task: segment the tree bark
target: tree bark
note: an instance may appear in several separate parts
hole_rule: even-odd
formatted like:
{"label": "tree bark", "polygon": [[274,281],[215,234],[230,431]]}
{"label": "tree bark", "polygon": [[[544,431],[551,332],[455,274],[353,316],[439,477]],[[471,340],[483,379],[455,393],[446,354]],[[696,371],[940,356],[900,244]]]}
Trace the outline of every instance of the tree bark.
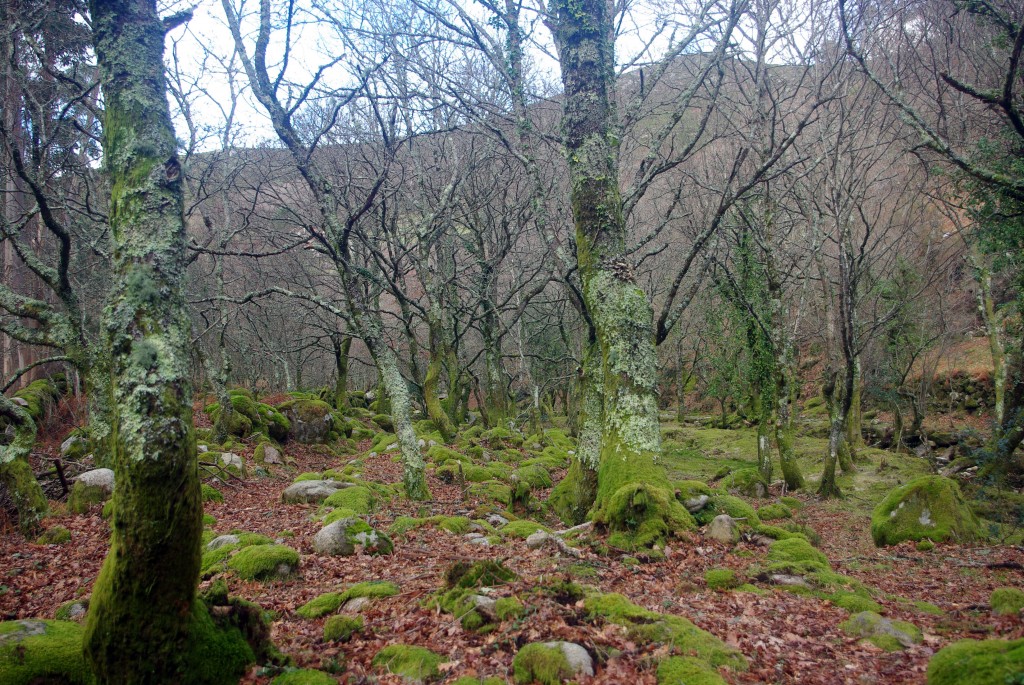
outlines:
{"label": "tree bark", "polygon": [[351,336],[346,335],[339,340],[337,336],[332,336],[332,342],[334,350],[337,374],[334,395],[334,408],[340,411],[348,407],[348,399],[347,394],[349,357],[352,340]]}
{"label": "tree bark", "polygon": [[27,537],[37,534],[41,528],[40,523],[48,509],[48,504],[43,492],[31,469],[28,458],[36,437],[36,425],[27,411],[0,393],[0,415],[14,425],[14,438],[11,444],[0,447],[0,482],[5,486],[17,512],[19,530]]}
{"label": "tree bark", "polygon": [[182,682],[186,639],[199,571],[202,510],[192,417],[188,346],[190,328],[183,295],[186,250],[181,173],[167,100],[163,58],[164,30],[153,0],[91,0],[91,18],[105,104],[103,139],[105,167],[112,186],[109,213],[114,254],[113,281],[104,326],[110,345],[114,384],[115,488],[111,546],[93,590],[86,628],[85,649],[99,683],[161,683]]}

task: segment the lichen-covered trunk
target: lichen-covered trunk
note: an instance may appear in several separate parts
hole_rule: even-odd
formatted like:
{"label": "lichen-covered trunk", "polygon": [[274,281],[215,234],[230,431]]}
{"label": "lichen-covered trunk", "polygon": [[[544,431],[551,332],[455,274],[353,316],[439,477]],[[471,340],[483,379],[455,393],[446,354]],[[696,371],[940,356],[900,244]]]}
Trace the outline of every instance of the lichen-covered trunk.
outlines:
{"label": "lichen-covered trunk", "polygon": [[984,264],[981,257],[972,248],[968,254],[968,258],[974,268],[975,278],[978,284],[977,297],[978,310],[985,327],[993,368],[994,403],[993,410],[994,419],[997,425],[1002,425],[1005,417],[1005,403],[1008,360],[1002,338],[1000,321],[992,291],[992,277],[990,269]]}
{"label": "lichen-covered trunk", "polygon": [[433,423],[446,442],[450,442],[456,434],[456,428],[442,404],[439,395],[439,384],[447,351],[447,346],[441,322],[435,318],[429,318],[428,323],[429,347],[429,361],[422,388],[423,392],[424,406],[428,417]]}
{"label": "lichen-covered trunk", "polygon": [[778,364],[778,382],[776,394],[775,431],[775,440],[778,448],[781,468],[787,492],[802,489],[805,485],[793,448],[794,444],[795,429],[792,410],[794,385],[791,370],[788,364]]}
{"label": "lichen-covered trunk", "polygon": [[13,441],[8,445],[0,446],[0,481],[4,486],[17,512],[19,529],[26,538],[40,532],[40,524],[48,509],[47,500],[28,462],[28,457],[35,442],[36,434],[36,425],[27,411],[0,393],[0,416],[7,420],[14,428]]}
{"label": "lichen-covered trunk", "polygon": [[334,394],[334,408],[340,411],[348,407],[348,393],[347,395],[349,357],[352,340],[352,336],[345,336],[340,340],[336,337],[332,337],[336,366],[336,378]]}
{"label": "lichen-covered trunk", "polygon": [[226,293],[223,270],[223,258],[215,258],[215,269],[216,289],[218,297],[218,310],[219,328],[217,337],[216,358],[208,361],[209,375],[220,409],[214,424],[214,440],[219,443],[223,443],[227,438],[232,421],[234,411],[228,387],[231,367],[226,342],[227,314],[224,298]]}
{"label": "lichen-covered trunk", "polygon": [[862,386],[863,382],[860,356],[856,355],[853,360],[854,374],[850,407],[850,412],[846,424],[846,443],[852,457],[856,458],[858,448],[863,447],[862,426]]}
{"label": "lichen-covered trunk", "polygon": [[597,497],[592,512],[594,521],[616,531],[609,543],[625,547],[648,547],[659,543],[680,519],[670,483],[659,461],[661,448],[656,395],[656,359],[652,305],[636,281],[626,255],[625,228],[618,185],[618,149],[613,95],[614,65],[611,16],[605,0],[556,0],[555,38],[558,45],[565,97],[562,121],[563,138],[569,165],[572,209],[583,298],[600,350],[604,401]]}
{"label": "lichen-covered trunk", "polygon": [[821,498],[838,498],[843,496],[836,480],[836,466],[842,459],[843,443],[845,439],[845,420],[848,407],[844,409],[846,397],[836,396],[840,393],[845,394],[846,388],[839,389],[837,373],[833,371],[827,380],[823,391],[830,420],[829,440],[823,473],[817,493]]}
{"label": "lichen-covered trunk", "polygon": [[775,413],[776,403],[774,388],[769,385],[766,389],[769,393],[766,397],[764,392],[755,390],[752,398],[753,412],[757,419],[757,457],[758,471],[766,483],[770,483],[773,476],[773,465],[772,461],[773,451],[771,438],[774,434],[776,419]]}
{"label": "lichen-covered trunk", "polygon": [[86,626],[85,649],[99,683],[169,683],[183,680],[183,655],[199,571],[202,508],[192,420],[188,354],[189,328],[182,288],[185,270],[185,238],[181,173],[165,90],[163,54],[164,30],[153,0],[91,0],[91,18],[105,104],[103,135],[104,162],[111,186],[109,213],[114,259],[111,293],[104,317],[104,331],[109,341],[114,388],[115,491],[110,549],[93,589]]}
{"label": "lichen-covered trunk", "polygon": [[91,355],[91,361],[87,372],[83,374],[85,381],[85,388],[88,411],[89,448],[93,455],[95,465],[112,469],[115,451],[113,443],[114,404],[109,351],[105,346],[97,345],[98,349]]}

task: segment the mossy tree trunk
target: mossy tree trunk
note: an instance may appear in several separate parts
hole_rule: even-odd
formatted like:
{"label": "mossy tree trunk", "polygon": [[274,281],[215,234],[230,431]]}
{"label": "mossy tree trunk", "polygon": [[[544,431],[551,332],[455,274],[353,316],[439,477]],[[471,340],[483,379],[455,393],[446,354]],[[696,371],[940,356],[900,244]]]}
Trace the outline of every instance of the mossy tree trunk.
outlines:
{"label": "mossy tree trunk", "polygon": [[334,394],[334,408],[340,411],[348,408],[348,374],[349,358],[352,340],[352,336],[332,336],[332,342],[336,366],[336,378]]}
{"label": "mossy tree trunk", "polygon": [[660,540],[670,527],[672,488],[659,461],[661,447],[656,390],[657,361],[654,342],[653,309],[644,291],[638,285],[626,256],[625,227],[618,184],[618,143],[613,93],[614,61],[610,7],[604,0],[557,0],[553,3],[555,40],[558,46],[565,97],[562,122],[564,144],[569,164],[571,206],[575,227],[578,266],[584,303],[593,325],[600,356],[603,409],[597,494],[593,512],[594,521],[627,534],[629,544],[650,545]]}
{"label": "mossy tree trunk", "polygon": [[778,447],[781,467],[787,491],[792,491],[801,489],[806,486],[794,452],[794,443],[795,429],[793,417],[793,397],[795,384],[791,367],[784,358],[781,364],[777,365],[778,382],[776,391],[775,438]]}
{"label": "mossy tree trunk", "polygon": [[[450,442],[456,434],[456,428],[439,397],[439,383],[444,367],[445,360],[448,355],[448,344],[439,312],[434,312],[432,316],[428,316],[429,354],[429,361],[422,388],[425,409],[428,417],[434,424],[446,442]],[[433,303],[431,309],[440,308],[440,303]],[[449,387],[449,398],[454,389]]]}
{"label": "mossy tree trunk", "polygon": [[113,281],[103,327],[110,343],[114,393],[115,488],[111,546],[93,590],[86,627],[85,648],[99,683],[162,683],[182,681],[184,647],[198,579],[202,509],[192,420],[188,346],[189,326],[182,289],[185,270],[185,234],[180,166],[166,97],[163,56],[165,29],[152,0],[91,0],[91,18],[105,104],[103,134],[104,164],[111,183],[109,215],[114,254]]}
{"label": "mossy tree trunk", "polygon": [[852,395],[850,405],[850,412],[846,424],[846,442],[852,458],[856,458],[858,449],[863,447],[862,424],[862,389],[863,381],[860,355],[855,355],[853,362],[854,367],[853,374]]}
{"label": "mossy tree trunk", "polygon": [[41,519],[46,515],[48,508],[47,500],[28,462],[28,456],[35,442],[36,432],[36,425],[27,411],[0,393],[0,416],[14,426],[14,438],[10,445],[0,446],[0,482],[5,486],[17,512],[19,529],[26,537],[39,533]]}
{"label": "mossy tree trunk", "polygon": [[551,502],[557,514],[567,523],[576,525],[584,522],[597,497],[598,471],[600,464],[603,417],[603,371],[601,365],[601,350],[595,339],[590,341],[584,352],[578,385],[580,397],[577,420],[580,426],[576,452],[571,459],[569,471],[552,493]]}
{"label": "mossy tree trunk", "polygon": [[845,435],[844,434],[840,404],[841,400],[837,398],[838,374],[832,371],[826,381],[823,391],[830,420],[829,442],[823,472],[817,493],[822,498],[838,498],[843,496],[836,480],[836,468],[840,458],[840,452]]}

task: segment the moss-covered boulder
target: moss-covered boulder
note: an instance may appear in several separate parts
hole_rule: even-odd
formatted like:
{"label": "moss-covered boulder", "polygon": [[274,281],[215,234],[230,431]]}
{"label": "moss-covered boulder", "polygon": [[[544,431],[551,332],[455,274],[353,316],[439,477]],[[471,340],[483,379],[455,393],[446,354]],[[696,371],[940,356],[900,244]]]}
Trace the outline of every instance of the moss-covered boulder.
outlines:
{"label": "moss-covered boulder", "polygon": [[282,493],[282,502],[289,504],[302,504],[323,502],[331,496],[346,486],[345,484],[331,480],[322,480],[304,479],[308,475],[314,475],[318,478],[320,474],[303,474],[296,482],[286,488]]}
{"label": "moss-covered boulder", "polygon": [[351,599],[362,598],[375,598],[392,596],[398,594],[400,588],[395,584],[388,581],[364,581],[353,585],[343,591],[327,593],[320,595],[296,610],[297,614],[305,618],[317,618],[335,612]]}
{"label": "moss-covered boulder", "polygon": [[1021,682],[1020,676],[1024,673],[1024,639],[1010,641],[994,639],[985,641],[963,640],[952,644],[938,651],[929,662],[927,670],[927,685],[933,685],[1013,685]]}
{"label": "moss-covered boulder", "polygon": [[323,507],[331,507],[346,508],[363,515],[371,513],[376,503],[376,499],[373,493],[368,487],[360,486],[341,488],[333,493],[323,501]]}
{"label": "moss-covered boulder", "polygon": [[313,546],[317,553],[334,556],[352,556],[360,547],[365,552],[372,555],[382,555],[391,554],[394,548],[393,543],[387,535],[372,528],[362,519],[349,517],[337,520],[324,527],[314,536]]}
{"label": "moss-covered boulder", "polygon": [[840,624],[840,629],[852,636],[865,639],[886,651],[897,651],[921,643],[923,639],[921,631],[911,623],[887,619],[872,611],[865,611],[853,615],[847,620]]}
{"label": "moss-covered boulder", "polygon": [[994,613],[998,615],[1019,615],[1024,608],[1024,590],[1017,588],[1006,587],[994,590],[990,597],[990,605]]}
{"label": "moss-covered boulder", "polygon": [[0,623],[0,682],[4,685],[30,685],[36,683],[67,683],[71,685],[87,685],[95,682],[91,671],[84,657],[83,647],[84,627],[76,622],[31,619]]}
{"label": "moss-covered boulder", "polygon": [[85,472],[76,478],[68,498],[68,509],[73,513],[85,513],[93,506],[107,501],[112,496],[114,487],[114,473],[111,469],[101,468]]}
{"label": "moss-covered boulder", "polygon": [[593,664],[591,658],[584,648],[573,643],[563,642],[530,643],[519,650],[513,660],[513,675],[516,683],[524,684],[537,683],[544,685],[559,685],[563,680],[578,675],[593,676]]}
{"label": "moss-covered boulder", "polygon": [[792,510],[784,504],[780,502],[761,507],[757,511],[758,516],[761,521],[770,521],[788,518],[792,518],[793,514]]}
{"label": "moss-covered boulder", "polygon": [[204,482],[201,486],[201,495],[203,502],[207,502],[222,503],[224,500],[222,493],[212,486]]}
{"label": "moss-covered boulder", "polygon": [[760,520],[754,508],[742,499],[733,495],[717,494],[712,496],[708,504],[693,516],[698,525],[706,525],[719,515],[726,514],[748,526],[756,526],[760,524]]}
{"label": "moss-covered boulder", "polygon": [[50,527],[44,531],[42,535],[36,540],[36,544],[44,545],[55,544],[63,544],[71,541],[71,532],[66,528],[60,525],[56,525]]}
{"label": "moss-covered boulder", "polygon": [[271,685],[337,685],[337,679],[325,672],[313,669],[291,669],[279,675],[271,681]]}
{"label": "moss-covered boulder", "polygon": [[734,471],[719,482],[718,487],[726,492],[737,493],[749,497],[766,497],[768,493],[768,485],[757,469],[751,468]]}
{"label": "moss-covered boulder", "polygon": [[329,617],[324,625],[323,637],[325,641],[346,642],[351,639],[352,635],[362,630],[364,625],[362,616],[338,615]]}
{"label": "moss-covered boulder", "polygon": [[732,569],[709,569],[705,574],[705,581],[709,589],[713,590],[722,591],[734,589],[742,584],[741,580]]}
{"label": "moss-covered boulder", "polygon": [[294,399],[277,406],[277,410],[289,421],[288,438],[304,444],[324,443],[333,429],[333,408],[328,403],[315,399]]}
{"label": "moss-covered boulder", "polygon": [[877,546],[893,545],[906,540],[918,541],[926,539],[934,541],[956,540],[961,541],[971,541],[982,537],[978,520],[965,500],[957,483],[950,479],[939,476],[922,476],[894,490],[877,506],[872,515],[871,534]]}
{"label": "moss-covered boulder", "polygon": [[[228,559],[226,566],[242,578],[250,580],[269,580],[286,578],[295,573],[299,564],[299,555],[297,551],[284,545],[274,544],[251,545],[242,549]],[[227,546],[220,549],[229,549]]]}
{"label": "moss-covered boulder", "polygon": [[445,578],[446,586],[429,600],[429,604],[433,605],[459,619],[465,630],[480,630],[490,625],[497,616],[493,606],[490,610],[483,610],[478,600],[482,588],[500,586],[516,580],[516,574],[499,562],[487,560],[474,563],[458,562],[449,567]]}
{"label": "moss-covered boulder", "polygon": [[829,572],[832,568],[826,556],[803,538],[795,537],[775,541],[771,545],[767,556],[769,572],[801,575],[811,573]]}
{"label": "moss-covered boulder", "polygon": [[440,673],[438,666],[446,661],[443,657],[423,647],[396,644],[385,647],[374,656],[372,663],[375,668],[387,673],[392,673],[414,681],[422,681],[439,677]]}
{"label": "moss-covered boulder", "polygon": [[693,657],[670,657],[659,662],[656,673],[658,685],[727,685],[727,681],[723,679],[717,670],[704,661]]}

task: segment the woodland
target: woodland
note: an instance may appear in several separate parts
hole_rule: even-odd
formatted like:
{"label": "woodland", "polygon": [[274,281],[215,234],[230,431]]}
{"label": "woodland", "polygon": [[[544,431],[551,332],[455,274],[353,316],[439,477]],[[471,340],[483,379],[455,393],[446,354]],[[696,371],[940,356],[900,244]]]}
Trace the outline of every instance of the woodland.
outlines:
{"label": "woodland", "polygon": [[0,6],[0,685],[442,683],[469,685],[808,683],[1024,685],[1024,7],[1013,0],[352,0],[9,0]]}

